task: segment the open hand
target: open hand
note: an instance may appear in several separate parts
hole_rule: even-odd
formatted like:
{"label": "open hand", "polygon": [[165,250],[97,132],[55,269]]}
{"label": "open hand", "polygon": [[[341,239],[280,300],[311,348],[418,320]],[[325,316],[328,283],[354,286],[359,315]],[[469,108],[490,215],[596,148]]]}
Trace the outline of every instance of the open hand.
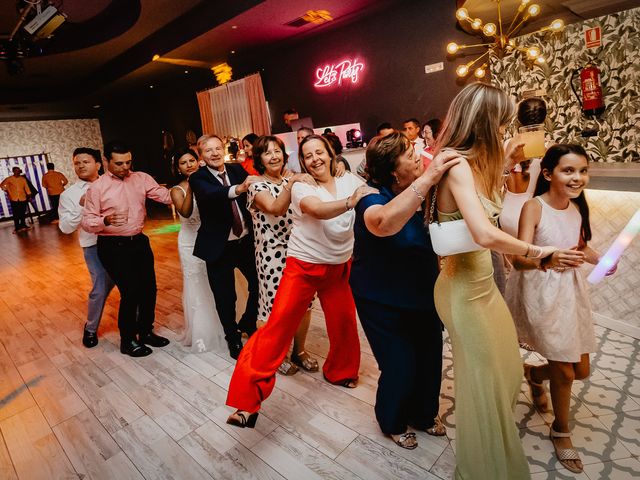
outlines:
{"label": "open hand", "polygon": [[564,249],[560,250],[557,250],[541,265],[543,269],[549,268],[561,272],[567,269],[580,267],[585,262],[585,256],[584,252],[571,249]]}
{"label": "open hand", "polygon": [[442,150],[437,154],[429,164],[423,175],[429,179],[429,185],[431,186],[437,184],[448,169],[460,163],[460,156],[458,152],[451,150]]}
{"label": "open hand", "polygon": [[505,150],[505,170],[510,170],[516,165],[525,160],[524,151],[523,146],[524,148],[525,142],[518,135],[508,141]]}

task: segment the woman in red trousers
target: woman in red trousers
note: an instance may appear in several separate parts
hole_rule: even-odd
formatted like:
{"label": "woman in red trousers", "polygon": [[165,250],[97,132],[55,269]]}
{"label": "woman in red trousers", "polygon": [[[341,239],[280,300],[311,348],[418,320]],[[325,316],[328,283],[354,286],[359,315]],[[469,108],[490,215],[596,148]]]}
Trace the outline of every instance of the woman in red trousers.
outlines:
{"label": "woman in red trousers", "polygon": [[251,337],[240,354],[230,383],[227,404],[237,409],[226,422],[239,427],[254,427],[261,404],[271,393],[275,385],[275,374],[286,354],[299,324],[316,292],[324,312],[330,347],[323,369],[324,377],[331,383],[353,389],[357,384],[360,355],[354,302],[349,284],[350,262],[353,246],[354,207],[360,199],[376,190],[365,185],[360,178],[348,172],[343,177],[336,177],[336,156],[328,141],[320,136],[312,135],[305,138],[299,146],[301,168],[315,179],[317,186],[300,183],[293,184],[292,193],[293,227],[288,247],[287,260],[268,323]]}

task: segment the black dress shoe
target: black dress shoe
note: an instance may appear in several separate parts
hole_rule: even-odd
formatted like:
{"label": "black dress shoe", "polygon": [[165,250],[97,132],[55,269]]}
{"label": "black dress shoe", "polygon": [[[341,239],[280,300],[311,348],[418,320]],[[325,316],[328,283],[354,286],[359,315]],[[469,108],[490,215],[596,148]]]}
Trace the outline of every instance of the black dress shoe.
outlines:
{"label": "black dress shoe", "polygon": [[89,330],[84,329],[83,337],[82,341],[83,345],[87,348],[91,348],[96,346],[98,343],[97,333],[88,331]]}
{"label": "black dress shoe", "polygon": [[148,347],[139,343],[135,340],[129,341],[122,341],[121,344],[120,350],[122,354],[126,354],[132,357],[142,357],[150,355],[153,351]]}
{"label": "black dress shoe", "polygon": [[242,343],[240,339],[236,340],[227,340],[227,344],[229,349],[230,357],[236,360],[237,360],[243,347]]}
{"label": "black dress shoe", "polygon": [[150,332],[146,334],[141,334],[139,337],[140,343],[157,347],[163,347],[169,344],[171,342],[167,338],[157,335],[154,332]]}

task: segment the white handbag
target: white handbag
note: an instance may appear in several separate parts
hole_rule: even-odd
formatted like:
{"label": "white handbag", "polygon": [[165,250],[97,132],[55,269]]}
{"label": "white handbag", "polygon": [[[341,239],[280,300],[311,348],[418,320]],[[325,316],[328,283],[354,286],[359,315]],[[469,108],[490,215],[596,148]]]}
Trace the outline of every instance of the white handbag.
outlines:
{"label": "white handbag", "polygon": [[449,221],[440,223],[435,217],[434,213],[436,205],[437,185],[433,190],[430,207],[429,220],[429,232],[433,249],[436,254],[440,256],[446,256],[475,251],[485,248],[475,243],[464,219]]}

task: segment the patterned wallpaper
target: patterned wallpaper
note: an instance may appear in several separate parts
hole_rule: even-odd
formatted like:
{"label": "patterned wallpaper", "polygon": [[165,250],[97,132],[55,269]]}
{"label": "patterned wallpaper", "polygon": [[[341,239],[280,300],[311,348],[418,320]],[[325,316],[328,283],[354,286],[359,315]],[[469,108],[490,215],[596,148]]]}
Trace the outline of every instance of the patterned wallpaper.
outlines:
{"label": "patterned wallpaper", "polygon": [[[569,25],[559,34],[533,34],[519,37],[518,44],[530,46],[535,45],[540,47],[547,62],[542,66],[527,66],[519,54],[507,56],[492,63],[491,68],[493,83],[521,99],[522,91],[544,88],[549,109],[547,128],[555,142],[569,142],[582,144],[590,154],[592,160],[600,162],[640,162],[639,148],[640,140],[640,36],[638,32],[640,25],[640,9],[634,9]],[[597,120],[588,120],[582,116],[578,102],[571,90],[570,79],[574,69],[584,66],[591,61],[600,69],[606,112]],[[585,48],[584,30],[599,25],[602,30],[602,46],[592,49]],[[598,126],[599,136],[582,138],[580,132],[584,129]],[[579,93],[579,82],[576,78],[576,87]]]}
{"label": "patterned wallpaper", "polygon": [[56,170],[61,171],[72,183],[76,178],[71,161],[73,149],[83,146],[98,149],[102,152],[103,144],[99,121],[95,119],[75,119],[71,120],[33,121],[11,122],[0,122],[0,157],[48,153],[50,159],[56,166]]}

